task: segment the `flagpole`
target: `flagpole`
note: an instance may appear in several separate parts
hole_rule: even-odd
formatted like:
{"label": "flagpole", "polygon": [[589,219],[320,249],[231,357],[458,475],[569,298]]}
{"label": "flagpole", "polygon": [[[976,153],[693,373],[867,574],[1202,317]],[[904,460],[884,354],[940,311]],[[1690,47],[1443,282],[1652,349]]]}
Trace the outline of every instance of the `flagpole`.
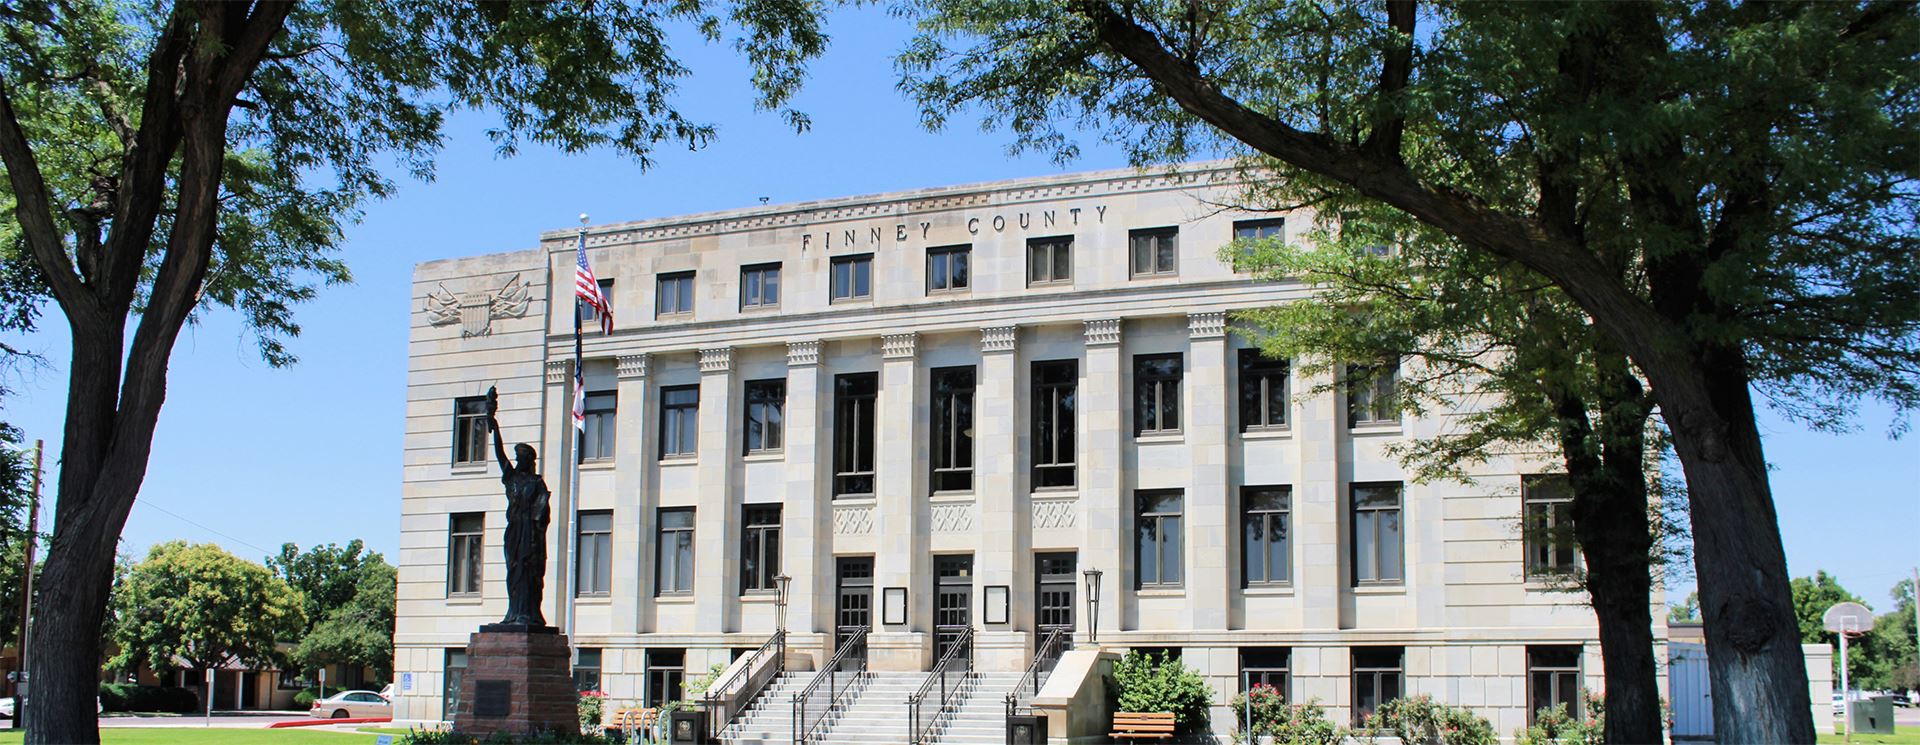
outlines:
{"label": "flagpole", "polygon": [[[582,449],[584,445],[584,428],[570,420],[573,445],[568,464],[570,481],[566,532],[563,539],[569,547],[566,573],[561,583],[566,592],[564,630],[571,650],[577,659],[577,648],[573,639],[575,630],[576,596],[574,585],[577,575],[578,549],[578,533],[576,526],[580,496],[580,468]],[[582,308],[577,296],[574,302],[574,315],[575,387],[584,387],[584,362],[582,336]],[[580,216],[581,227],[578,232],[579,250],[584,250],[588,216],[584,212]],[[573,394],[576,402],[584,393],[577,389]]]}

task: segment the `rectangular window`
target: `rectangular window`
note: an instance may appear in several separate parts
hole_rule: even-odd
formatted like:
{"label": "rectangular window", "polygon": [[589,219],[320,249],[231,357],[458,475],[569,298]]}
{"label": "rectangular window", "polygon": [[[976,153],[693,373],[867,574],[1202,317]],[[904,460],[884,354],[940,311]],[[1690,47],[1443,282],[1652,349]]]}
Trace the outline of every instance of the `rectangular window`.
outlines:
{"label": "rectangular window", "polygon": [[582,460],[602,460],[615,458],[616,410],[616,392],[587,392],[584,397],[584,434],[582,442]]}
{"label": "rectangular window", "polygon": [[781,263],[769,263],[741,267],[740,304],[741,309],[768,308],[776,308],[779,304]]}
{"label": "rectangular window", "polygon": [[1246,586],[1283,585],[1290,583],[1290,543],[1289,538],[1290,486],[1248,486],[1242,488],[1243,512],[1243,575]]}
{"label": "rectangular window", "polygon": [[1129,231],[1131,261],[1131,273],[1133,277],[1177,275],[1178,269],[1177,228],[1170,227]]}
{"label": "rectangular window", "polygon": [[1266,357],[1258,349],[1241,349],[1238,358],[1240,423],[1242,432],[1287,428],[1289,363],[1286,359],[1277,360]]}
{"label": "rectangular window", "polygon": [[833,257],[831,264],[831,294],[830,301],[835,302],[871,298],[871,286],[872,254]]}
{"label": "rectangular window", "polygon": [[[599,310],[576,297],[576,306],[579,311],[583,329],[590,328],[598,328]],[[598,279],[597,282],[602,296],[607,304],[609,311],[612,310],[614,279]]]}
{"label": "rectangular window", "polygon": [[1381,704],[1399,698],[1403,689],[1402,659],[1404,650],[1399,647],[1378,647],[1374,648],[1354,648],[1352,652],[1353,674],[1353,719],[1355,727],[1360,725],[1367,715],[1374,713]]}
{"label": "rectangular window", "polygon": [[577,692],[601,691],[601,676],[602,654],[599,648],[579,648],[576,653],[576,657],[573,668],[573,681]]}
{"label": "rectangular window", "polygon": [[973,414],[976,375],[973,366],[936,369],[932,371],[932,399],[931,406],[933,446],[930,481],[934,492],[972,491],[973,486],[974,419]]}
{"label": "rectangular window", "polygon": [[929,294],[962,291],[970,288],[970,245],[955,245],[927,249],[927,290]]}
{"label": "rectangular window", "polygon": [[693,589],[693,555],[694,508],[661,508],[658,513],[658,529],[656,572],[656,595],[689,595]]}
{"label": "rectangular window", "polygon": [[453,436],[453,464],[485,463],[489,460],[486,403],[484,396],[455,398]]}
{"label": "rectangular window", "polygon": [[657,275],[656,316],[662,317],[692,313],[694,308],[694,288],[695,272],[688,271]]}
{"label": "rectangular window", "polygon": [[1033,472],[1033,488],[1072,487],[1076,482],[1076,414],[1077,362],[1072,360],[1034,362],[1032,368]]}
{"label": "rectangular window", "polygon": [[699,386],[676,386],[661,388],[661,458],[693,456],[697,453]]}
{"label": "rectangular window", "polygon": [[1270,238],[1283,237],[1285,218],[1260,219],[1242,220],[1233,222],[1233,237],[1237,240],[1260,240]]}
{"label": "rectangular window", "polygon": [[1376,483],[1372,484],[1352,484],[1351,489],[1352,506],[1351,537],[1353,579],[1354,585],[1383,584],[1400,584],[1403,580],[1402,562],[1403,544],[1401,525],[1402,486],[1398,483]]}
{"label": "rectangular window", "polygon": [[1182,374],[1182,356],[1177,354],[1135,355],[1134,372],[1136,435],[1155,433],[1174,433],[1180,431],[1180,390]]}
{"label": "rectangular window", "polygon": [[1581,647],[1576,645],[1527,646],[1528,666],[1528,723],[1532,724],[1538,712],[1563,704],[1568,715],[1577,720],[1581,717],[1581,669],[1580,665]]}
{"label": "rectangular window", "polygon": [[1350,426],[1369,424],[1398,422],[1400,418],[1399,409],[1395,399],[1399,367],[1397,362],[1386,366],[1370,366],[1348,365],[1347,385]]}
{"label": "rectangular window", "polygon": [[1136,495],[1137,516],[1136,574],[1140,588],[1177,587],[1181,585],[1182,553],[1182,523],[1183,493],[1177,490],[1138,491]]}
{"label": "rectangular window", "polygon": [[468,656],[465,648],[448,648],[444,650],[443,667],[443,720],[452,721],[459,707],[463,679],[468,665]]}
{"label": "rectangular window", "polygon": [[648,649],[646,653],[646,706],[657,709],[671,702],[682,700],[684,675],[684,649]]}
{"label": "rectangular window", "polygon": [[834,496],[865,496],[874,494],[875,408],[877,393],[877,373],[854,373],[835,376],[834,457]]}
{"label": "rectangular window", "polygon": [[1283,701],[1288,699],[1288,685],[1290,649],[1282,647],[1244,647],[1239,650],[1240,667],[1242,676],[1239,689],[1243,692],[1254,687],[1266,686],[1273,689],[1279,693]]}
{"label": "rectangular window", "polygon": [[742,593],[777,591],[776,577],[780,574],[780,529],[781,509],[779,505],[761,505],[743,505],[743,532],[741,568]]}
{"label": "rectangular window", "polygon": [[1034,238],[1028,240],[1028,285],[1040,285],[1071,282],[1072,251],[1073,239],[1070,235],[1058,237]]}
{"label": "rectangular window", "polygon": [[783,414],[786,389],[786,381],[782,379],[746,381],[744,394],[745,404],[745,420],[744,445],[746,454],[777,452],[783,448],[784,431]]}
{"label": "rectangular window", "polygon": [[452,596],[478,596],[482,591],[482,573],[484,530],[484,513],[456,513],[450,516],[448,580],[447,595]]}
{"label": "rectangular window", "polygon": [[1524,521],[1523,543],[1525,547],[1526,567],[1528,576],[1565,574],[1576,569],[1577,547],[1572,518],[1573,497],[1567,476],[1563,474],[1546,474],[1525,477],[1523,481]]}
{"label": "rectangular window", "polygon": [[579,513],[576,591],[578,596],[605,596],[610,593],[612,556],[612,513],[608,511],[584,511]]}

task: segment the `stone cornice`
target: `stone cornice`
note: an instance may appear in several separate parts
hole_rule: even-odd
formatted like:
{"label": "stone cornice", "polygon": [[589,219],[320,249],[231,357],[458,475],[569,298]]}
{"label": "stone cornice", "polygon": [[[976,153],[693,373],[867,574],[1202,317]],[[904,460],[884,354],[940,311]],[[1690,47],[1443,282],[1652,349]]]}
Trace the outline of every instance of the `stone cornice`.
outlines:
{"label": "stone cornice", "polygon": [[1018,339],[1018,326],[1014,325],[985,327],[981,329],[981,349],[982,353],[1002,353],[1016,351]]}
{"label": "stone cornice", "polygon": [[914,333],[882,335],[883,359],[913,359],[917,353],[917,341],[918,335]]}
{"label": "stone cornice", "polygon": [[1224,312],[1204,312],[1188,314],[1190,338],[1199,339],[1220,338],[1225,336],[1226,319]]}
{"label": "stone cornice", "polygon": [[1121,338],[1121,319],[1098,319],[1085,321],[1085,345],[1089,347],[1118,345]]}
{"label": "stone cornice", "polygon": [[699,350],[699,368],[702,373],[723,373],[731,371],[732,359],[732,347],[719,347],[717,348],[704,348]]}
{"label": "stone cornice", "polygon": [[544,368],[545,372],[545,383],[550,384],[563,384],[571,371],[571,360],[562,360],[560,361],[547,361]]}
{"label": "stone cornice", "polygon": [[650,357],[646,354],[638,354],[634,355],[620,355],[617,360],[617,377],[622,380],[646,378],[649,374],[650,364]]}
{"label": "stone cornice", "polygon": [[787,361],[789,367],[816,366],[819,362],[821,342],[813,340],[811,341],[791,342],[787,343]]}

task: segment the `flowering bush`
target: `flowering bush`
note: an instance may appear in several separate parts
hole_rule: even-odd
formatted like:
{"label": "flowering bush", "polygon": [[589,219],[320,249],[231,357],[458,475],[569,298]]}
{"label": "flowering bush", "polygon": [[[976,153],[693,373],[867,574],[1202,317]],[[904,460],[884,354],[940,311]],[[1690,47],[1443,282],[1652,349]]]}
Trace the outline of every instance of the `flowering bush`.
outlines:
{"label": "flowering bush", "polygon": [[1371,743],[1381,730],[1389,730],[1406,745],[1497,745],[1499,739],[1490,722],[1469,709],[1440,703],[1425,695],[1390,700],[1366,717],[1361,729],[1361,735]]}
{"label": "flowering bush", "polygon": [[606,694],[597,690],[592,690],[579,693],[577,701],[577,710],[581,732],[597,732],[602,722]]}
{"label": "flowering bush", "polygon": [[1535,713],[1533,725],[1515,733],[1515,745],[1601,745],[1604,741],[1604,715],[1589,696],[1588,716],[1583,718],[1572,717],[1564,703],[1557,703],[1549,708],[1542,708]]}
{"label": "flowering bush", "polygon": [[[1248,742],[1248,734],[1271,737],[1273,742],[1294,745],[1334,745],[1344,739],[1339,729],[1326,715],[1324,707],[1315,699],[1303,704],[1288,704],[1280,692],[1272,686],[1258,684],[1248,693],[1238,694],[1230,701],[1238,724],[1232,740],[1236,744]],[[1251,727],[1246,720],[1249,709],[1252,717]]]}
{"label": "flowering bush", "polygon": [[1186,735],[1207,731],[1213,691],[1203,677],[1175,657],[1130,652],[1115,665],[1108,684],[1120,712],[1170,712],[1174,714],[1177,734]]}

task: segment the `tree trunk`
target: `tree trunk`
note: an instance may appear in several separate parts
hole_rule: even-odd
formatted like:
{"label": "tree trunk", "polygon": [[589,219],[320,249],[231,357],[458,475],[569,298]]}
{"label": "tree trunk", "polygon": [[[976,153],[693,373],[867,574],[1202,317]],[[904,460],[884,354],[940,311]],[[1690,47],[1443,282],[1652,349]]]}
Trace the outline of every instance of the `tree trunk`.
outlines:
{"label": "tree trunk", "polygon": [[1603,508],[1575,517],[1588,570],[1586,584],[1598,622],[1605,688],[1605,742],[1628,744],[1659,743],[1665,738],[1657,687],[1657,664],[1654,658],[1651,609],[1650,529],[1642,485],[1637,509],[1630,499],[1617,498]]}
{"label": "tree trunk", "polygon": [[41,608],[58,608],[62,612],[56,617],[41,616],[32,629],[30,651],[30,691],[25,742],[34,745],[99,742],[98,721],[93,707],[50,705],[56,702],[73,702],[96,697],[102,656],[101,628],[111,584],[118,530],[99,526],[79,526],[54,539],[39,587]]}

